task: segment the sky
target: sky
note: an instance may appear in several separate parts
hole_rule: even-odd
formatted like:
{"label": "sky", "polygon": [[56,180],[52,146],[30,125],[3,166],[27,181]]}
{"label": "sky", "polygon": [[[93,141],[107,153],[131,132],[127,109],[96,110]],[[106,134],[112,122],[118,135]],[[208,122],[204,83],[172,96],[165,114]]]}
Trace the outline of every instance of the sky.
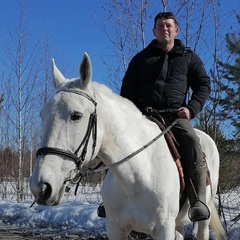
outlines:
{"label": "sky", "polygon": [[[99,194],[100,187],[96,187],[93,189],[86,186],[82,188],[80,185],[77,197],[73,196],[74,187],[68,194],[67,192],[63,203],[57,206],[43,206],[35,204],[31,209],[30,207],[33,201],[31,197],[23,202],[19,203],[13,200],[4,201],[4,200],[0,201],[0,234],[2,228],[11,227],[9,228],[27,233],[31,233],[35,236],[49,237],[49,239],[73,239],[73,237],[82,236],[106,236],[105,225],[105,219],[97,217],[97,209],[102,200]],[[236,222],[230,221],[239,214],[239,190],[236,190],[236,192],[226,193],[220,196],[223,202],[224,213],[228,230],[228,240],[240,240],[240,221]],[[196,234],[196,226],[188,225],[185,229],[187,235]],[[9,199],[14,199],[14,196],[8,196]],[[213,236],[211,232],[209,236]]]}
{"label": "sky", "polygon": [[[27,0],[26,11],[26,18],[28,22],[28,26],[33,32],[32,37],[38,37],[47,33],[49,35],[50,43],[52,48],[51,57],[55,59],[57,65],[64,60],[71,65],[71,73],[65,77],[77,77],[79,64],[83,54],[86,50],[92,60],[93,70],[93,80],[107,84],[107,69],[103,62],[103,58],[109,55],[113,54],[113,47],[110,41],[100,27],[106,14],[103,7],[109,4],[112,0]],[[19,9],[18,4],[19,0],[1,0],[0,29],[0,40],[1,46],[8,34],[8,31],[13,29],[17,19]],[[233,22],[237,20],[234,13],[239,13],[239,1],[221,1],[219,10],[221,13],[221,27],[220,31],[224,34],[228,31],[232,30]],[[153,38],[152,31],[152,22],[145,35],[148,42]],[[153,11],[163,11],[160,1],[155,1],[156,7]],[[169,11],[174,11],[174,9],[166,9]],[[205,33],[210,29],[204,29]],[[181,18],[181,22],[186,20]],[[207,49],[204,50],[207,55]],[[0,61],[2,61],[0,53]]]}
{"label": "sky", "polygon": [[[26,18],[28,22],[28,27],[33,32],[33,36],[39,37],[41,35],[47,32],[49,35],[50,42],[53,49],[51,58],[55,58],[56,64],[65,59],[74,63],[74,76],[67,76],[70,77],[77,77],[79,64],[83,54],[86,51],[91,57],[93,67],[96,71],[93,72],[93,76],[97,75],[101,82],[104,75],[104,68],[102,62],[102,57],[107,48],[106,44],[107,40],[101,29],[97,26],[98,22],[97,16],[102,19],[102,7],[107,0],[37,0],[31,0],[27,2],[26,13]],[[0,0],[2,10],[0,16],[0,41],[4,41],[4,37],[9,30],[13,29],[16,22],[16,16],[18,16],[18,0]]]}

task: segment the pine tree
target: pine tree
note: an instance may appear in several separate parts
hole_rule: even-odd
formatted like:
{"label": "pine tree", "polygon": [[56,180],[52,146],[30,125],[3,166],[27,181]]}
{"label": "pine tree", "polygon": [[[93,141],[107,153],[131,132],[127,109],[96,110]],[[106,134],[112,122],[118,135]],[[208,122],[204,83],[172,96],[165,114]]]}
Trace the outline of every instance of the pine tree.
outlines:
{"label": "pine tree", "polygon": [[[231,63],[227,63],[219,62],[219,65],[222,70],[224,79],[221,83],[221,87],[223,95],[219,103],[223,111],[221,112],[220,117],[226,120],[230,120],[232,124],[236,130],[236,138],[240,136],[240,79],[240,32],[230,33],[226,35],[226,39],[228,50],[233,58],[233,60]],[[238,22],[240,26],[240,16],[237,16]]]}
{"label": "pine tree", "polygon": [[[219,65],[223,73],[223,80],[220,87],[224,93],[219,103],[222,109],[220,117],[230,121],[237,131],[235,136],[237,139],[240,135],[240,77],[240,32],[234,32],[226,35],[226,39],[228,50],[234,60],[230,62],[232,63],[227,63],[219,62]],[[238,22],[240,26],[240,16],[237,16]]]}
{"label": "pine tree", "polygon": [[0,99],[0,111],[1,109],[1,105],[4,100],[4,94],[1,94]]}

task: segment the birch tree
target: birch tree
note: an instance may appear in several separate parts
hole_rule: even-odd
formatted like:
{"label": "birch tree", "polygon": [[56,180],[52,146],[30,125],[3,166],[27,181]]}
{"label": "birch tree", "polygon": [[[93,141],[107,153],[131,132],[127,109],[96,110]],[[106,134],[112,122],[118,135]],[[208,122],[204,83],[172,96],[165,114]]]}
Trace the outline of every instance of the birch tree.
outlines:
{"label": "birch tree", "polygon": [[37,38],[33,44],[32,38],[33,34],[31,34],[27,18],[27,1],[21,0],[16,7],[18,14],[15,25],[8,33],[8,41],[4,48],[4,52],[7,56],[4,65],[6,69],[6,74],[5,89],[7,89],[8,101],[8,105],[11,109],[9,111],[5,111],[7,117],[14,131],[8,133],[14,142],[13,146],[17,151],[18,155],[17,164],[17,171],[15,175],[17,178],[17,186],[16,188],[18,201],[22,200],[24,169],[24,159],[29,159],[25,155],[28,151],[24,151],[27,147],[29,140],[29,126],[33,123],[36,96],[36,92],[34,90],[37,85],[37,79],[39,72],[39,65],[40,53],[38,48],[39,44],[39,40]]}

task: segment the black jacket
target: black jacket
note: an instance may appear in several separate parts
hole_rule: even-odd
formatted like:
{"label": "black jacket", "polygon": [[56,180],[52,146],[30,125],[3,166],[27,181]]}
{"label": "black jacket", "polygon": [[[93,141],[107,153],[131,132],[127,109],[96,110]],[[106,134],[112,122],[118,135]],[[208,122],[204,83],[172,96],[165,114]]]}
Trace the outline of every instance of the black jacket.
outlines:
{"label": "black jacket", "polygon": [[[146,48],[134,56],[130,62],[122,83],[121,96],[128,98],[130,100],[141,110],[148,106],[158,110],[162,110],[167,108],[176,109],[185,106],[190,110],[193,119],[201,110],[209,96],[210,92],[210,80],[206,72],[202,62],[198,55],[183,45],[181,41],[176,39],[173,48],[170,52],[166,52],[157,46],[157,40],[153,40]],[[187,92],[190,86],[192,90],[191,98],[187,101]],[[164,64],[164,60],[167,53],[166,64]]]}

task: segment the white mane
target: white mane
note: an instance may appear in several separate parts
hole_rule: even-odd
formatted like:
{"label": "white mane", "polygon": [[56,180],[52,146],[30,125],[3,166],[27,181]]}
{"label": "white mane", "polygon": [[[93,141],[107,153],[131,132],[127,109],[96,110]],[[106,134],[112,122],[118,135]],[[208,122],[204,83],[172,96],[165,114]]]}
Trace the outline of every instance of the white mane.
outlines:
{"label": "white mane", "polygon": [[[133,101],[127,100],[129,99],[124,98],[117,94],[112,91],[111,89],[104,85],[97,82],[92,82],[91,86],[96,96],[96,98],[98,98],[102,99],[103,103],[106,102],[110,102],[114,103],[112,104],[115,110],[116,111],[127,112],[127,114],[135,116],[133,117],[135,118],[139,118],[143,117],[144,119],[146,118],[132,102]],[[117,105],[114,104],[118,103],[117,104]]]}

